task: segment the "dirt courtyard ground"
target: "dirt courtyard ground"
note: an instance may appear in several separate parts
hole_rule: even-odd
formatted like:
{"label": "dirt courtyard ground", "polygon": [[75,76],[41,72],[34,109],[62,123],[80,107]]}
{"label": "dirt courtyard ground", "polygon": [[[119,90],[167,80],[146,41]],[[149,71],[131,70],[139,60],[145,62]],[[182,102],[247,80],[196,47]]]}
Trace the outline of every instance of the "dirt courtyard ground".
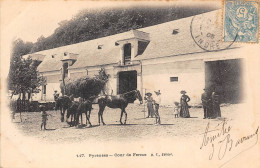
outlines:
{"label": "dirt courtyard ground", "polygon": [[[135,104],[129,104],[126,110],[128,114],[127,125],[120,125],[119,121],[120,115],[120,109],[114,109],[106,108],[103,115],[106,125],[98,126],[98,105],[94,104],[90,119],[92,123],[93,127],[89,128],[89,126],[80,128],[70,127],[66,122],[60,123],[60,115],[59,111],[46,111],[53,116],[48,118],[47,125],[47,131],[40,131],[41,117],[40,112],[23,112],[22,114],[23,122],[20,122],[19,115],[17,112],[13,122],[19,130],[21,130],[25,136],[32,136],[48,142],[65,142],[69,143],[80,142],[89,140],[102,141],[121,141],[132,140],[149,139],[155,137],[165,137],[169,138],[184,137],[194,137],[199,136],[204,131],[209,119],[203,119],[203,108],[190,108],[190,112],[191,118],[174,118],[173,108],[165,107],[160,107],[161,125],[154,125],[155,121],[155,118],[144,118],[143,105]],[[243,104],[235,104],[221,107],[222,114],[222,118],[212,119],[209,121],[214,124],[219,122],[224,118],[231,119],[235,116],[233,115]],[[147,110],[146,108],[145,116],[147,116]],[[85,125],[85,116],[83,116],[84,122]]]}

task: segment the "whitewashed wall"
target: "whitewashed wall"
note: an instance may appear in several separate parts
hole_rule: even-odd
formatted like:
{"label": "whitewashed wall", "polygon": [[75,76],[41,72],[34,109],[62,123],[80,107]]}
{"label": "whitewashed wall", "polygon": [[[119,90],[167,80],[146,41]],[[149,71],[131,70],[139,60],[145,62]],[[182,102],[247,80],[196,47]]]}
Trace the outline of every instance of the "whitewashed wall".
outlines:
{"label": "whitewashed wall", "polygon": [[[204,61],[201,59],[195,60],[179,61],[175,61],[171,57],[171,59],[166,60],[160,64],[156,64],[150,61],[144,62],[143,69],[143,88],[147,92],[152,92],[153,96],[155,90],[161,90],[162,105],[173,105],[173,101],[180,101],[181,94],[180,93],[181,90],[185,90],[190,98],[191,98],[190,105],[196,105],[201,103],[200,97],[203,92],[203,88],[205,87],[205,80]],[[171,82],[169,77],[178,77],[178,81]]]}

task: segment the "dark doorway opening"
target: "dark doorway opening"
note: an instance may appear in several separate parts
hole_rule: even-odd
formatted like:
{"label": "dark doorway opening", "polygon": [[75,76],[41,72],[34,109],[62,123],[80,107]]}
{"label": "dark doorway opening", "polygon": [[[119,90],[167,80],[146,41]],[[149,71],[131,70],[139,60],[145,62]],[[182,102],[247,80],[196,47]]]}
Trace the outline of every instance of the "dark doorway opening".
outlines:
{"label": "dark doorway opening", "polygon": [[239,103],[243,101],[243,86],[242,88],[243,80],[243,73],[242,75],[243,70],[242,65],[243,67],[243,60],[241,59],[233,59],[231,60],[227,60],[215,61],[205,62],[205,84],[207,89],[208,87],[211,91],[214,89],[217,91],[220,96],[221,100],[221,103]]}
{"label": "dark doorway opening", "polygon": [[127,71],[123,72],[119,72],[119,88],[118,93],[120,94],[124,93],[134,90],[138,89],[137,88],[137,71]]}

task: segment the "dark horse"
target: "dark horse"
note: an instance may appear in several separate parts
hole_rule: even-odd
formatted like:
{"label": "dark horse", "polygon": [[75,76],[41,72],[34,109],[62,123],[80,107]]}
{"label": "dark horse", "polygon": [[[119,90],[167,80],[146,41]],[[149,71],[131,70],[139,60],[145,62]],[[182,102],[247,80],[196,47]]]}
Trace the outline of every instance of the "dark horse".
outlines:
{"label": "dark horse", "polygon": [[107,95],[102,97],[98,99],[99,109],[98,118],[99,126],[100,124],[100,118],[104,126],[105,124],[103,120],[103,112],[106,106],[110,107],[111,108],[120,108],[121,110],[120,123],[123,124],[121,120],[124,112],[125,116],[125,119],[124,124],[126,124],[127,116],[127,112],[126,114],[125,108],[127,107],[128,103],[134,102],[137,99],[139,99],[141,105],[143,103],[142,101],[142,97],[139,91],[138,90],[134,90],[123,94],[121,94],[114,96]]}
{"label": "dark horse", "polygon": [[87,120],[89,123],[91,128],[92,125],[90,121],[90,116],[92,108],[92,101],[90,100],[86,100],[84,101],[83,101],[80,103],[79,104],[75,118],[76,119],[75,122],[76,123],[75,126],[79,124],[79,117],[81,117],[81,125],[83,124],[82,121],[82,114],[85,113],[86,117],[86,127],[87,125]]}
{"label": "dark horse", "polygon": [[71,126],[75,125],[76,127],[76,120],[79,104],[80,106],[80,103],[76,101],[72,101],[72,102],[71,106],[67,109],[67,116],[66,121],[69,122],[67,121],[70,116],[71,118],[71,122],[68,124]]}
{"label": "dark horse", "polygon": [[65,96],[58,97],[56,101],[55,110],[56,110],[60,109],[61,115],[61,122],[64,122],[64,117],[66,110],[67,110],[71,107],[72,103],[72,101],[70,97],[65,95]]}

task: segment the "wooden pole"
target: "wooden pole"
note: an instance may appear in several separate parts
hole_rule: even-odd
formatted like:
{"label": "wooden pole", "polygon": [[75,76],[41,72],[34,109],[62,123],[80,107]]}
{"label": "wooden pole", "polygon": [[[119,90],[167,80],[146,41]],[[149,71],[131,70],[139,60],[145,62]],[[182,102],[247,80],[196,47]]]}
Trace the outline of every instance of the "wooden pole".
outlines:
{"label": "wooden pole", "polygon": [[[144,119],[145,117],[145,100],[144,103],[144,110],[143,108],[144,115]],[[145,90],[145,94],[144,94],[146,97],[146,88]]]}

